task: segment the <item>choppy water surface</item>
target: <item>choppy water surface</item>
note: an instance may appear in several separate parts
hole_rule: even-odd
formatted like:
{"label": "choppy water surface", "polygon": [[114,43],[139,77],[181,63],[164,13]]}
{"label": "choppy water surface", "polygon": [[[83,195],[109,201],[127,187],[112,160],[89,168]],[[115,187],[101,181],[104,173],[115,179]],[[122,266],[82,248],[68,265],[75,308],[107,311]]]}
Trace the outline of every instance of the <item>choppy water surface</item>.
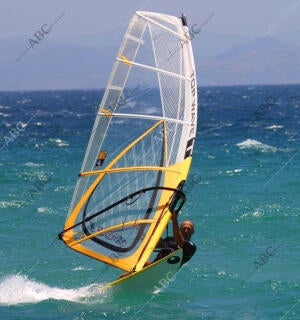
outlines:
{"label": "choppy water surface", "polygon": [[[252,86],[248,87],[199,88],[199,106],[198,133],[190,176],[186,185],[187,201],[180,218],[191,217],[197,226],[194,240],[199,248],[196,255],[180,272],[174,281],[164,282],[165,288],[157,295],[115,294],[101,291],[101,284],[105,282],[107,267],[70,250],[57,240],[57,234],[62,229],[97,109],[103,91],[0,92],[0,139],[1,143],[0,174],[1,191],[0,256],[0,319],[134,319],[271,319],[300,319],[299,272],[300,156],[299,152],[300,104],[300,86]],[[152,99],[148,94],[144,99]]]}

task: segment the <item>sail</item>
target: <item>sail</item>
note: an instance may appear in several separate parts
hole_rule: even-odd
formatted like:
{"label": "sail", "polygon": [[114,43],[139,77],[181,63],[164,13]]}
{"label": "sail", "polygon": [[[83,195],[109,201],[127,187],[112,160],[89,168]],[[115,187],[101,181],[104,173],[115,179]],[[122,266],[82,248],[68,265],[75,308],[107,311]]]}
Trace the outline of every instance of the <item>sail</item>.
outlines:
{"label": "sail", "polygon": [[[182,205],[185,196],[181,190],[189,170],[196,131],[197,109],[197,89],[194,62],[190,39],[185,17],[175,17],[164,14],[141,11],[137,11],[131,19],[117,55],[95,121],[63,231],[58,235],[69,247],[91,257],[126,271],[140,271],[150,256],[166,227],[171,216],[171,211]],[[144,95],[152,96],[151,102],[142,99]]]}

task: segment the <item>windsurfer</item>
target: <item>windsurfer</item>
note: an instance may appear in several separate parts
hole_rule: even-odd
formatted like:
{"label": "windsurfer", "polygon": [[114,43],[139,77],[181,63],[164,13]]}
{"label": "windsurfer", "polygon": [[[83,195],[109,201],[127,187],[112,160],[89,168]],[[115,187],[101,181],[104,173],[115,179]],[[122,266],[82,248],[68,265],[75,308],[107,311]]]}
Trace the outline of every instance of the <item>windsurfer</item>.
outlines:
{"label": "windsurfer", "polygon": [[[173,237],[168,237],[160,239],[156,247],[156,248],[160,249],[154,261],[147,261],[144,266],[144,267],[148,266],[152,263],[157,261],[163,258],[168,255],[172,252],[180,248],[184,249],[183,250],[183,256],[181,265],[189,261],[194,254],[197,248],[195,244],[190,240],[192,235],[194,232],[194,223],[190,220],[186,220],[182,221],[180,228],[178,222],[178,212],[174,211],[172,214]],[[133,272],[125,272],[118,278],[122,278],[131,274]]]}
{"label": "windsurfer", "polygon": [[190,220],[186,220],[182,221],[180,228],[178,222],[178,212],[174,211],[171,218],[172,220],[173,233],[173,237],[168,237],[160,239],[156,247],[161,249],[160,250],[157,256],[153,262],[157,261],[161,259],[169,254],[175,250],[182,248],[183,250],[183,255],[182,264],[186,263],[192,257],[196,250],[196,245],[190,240],[194,232],[194,223]]}

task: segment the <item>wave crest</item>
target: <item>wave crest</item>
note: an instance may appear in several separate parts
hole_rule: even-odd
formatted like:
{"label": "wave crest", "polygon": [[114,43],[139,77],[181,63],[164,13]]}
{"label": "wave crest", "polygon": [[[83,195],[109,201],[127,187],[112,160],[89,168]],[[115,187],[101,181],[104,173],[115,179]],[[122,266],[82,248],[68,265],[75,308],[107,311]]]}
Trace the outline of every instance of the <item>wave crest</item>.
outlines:
{"label": "wave crest", "polygon": [[236,144],[240,149],[252,149],[257,150],[263,152],[276,152],[281,151],[285,152],[290,150],[285,150],[281,149],[265,144],[253,139],[248,139],[244,141]]}

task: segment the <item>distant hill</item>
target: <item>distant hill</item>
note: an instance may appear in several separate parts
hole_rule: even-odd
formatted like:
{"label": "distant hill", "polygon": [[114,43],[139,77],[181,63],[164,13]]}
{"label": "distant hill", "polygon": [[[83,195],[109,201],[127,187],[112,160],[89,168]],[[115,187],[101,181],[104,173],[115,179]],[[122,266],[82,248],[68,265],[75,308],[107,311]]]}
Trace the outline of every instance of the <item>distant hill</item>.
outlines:
{"label": "distant hill", "polygon": [[[1,48],[0,55],[0,90],[31,90],[54,89],[78,89],[101,88],[105,87],[120,41],[123,32],[114,35],[102,34],[88,36],[76,39],[63,39],[54,41],[51,35],[41,41],[26,53],[20,60],[16,61],[22,54],[28,46],[26,39],[12,39],[8,40],[0,39]],[[203,86],[212,85],[279,84],[284,83],[300,83],[300,47],[290,46],[272,38],[266,37],[247,42],[241,45],[242,37],[223,37],[219,35],[207,34],[203,32],[196,35],[193,43],[195,58],[199,81],[199,85]],[[235,43],[235,47],[230,47],[230,43]],[[229,48],[224,52],[220,49]],[[205,55],[210,57],[204,59]]]}
{"label": "distant hill", "polygon": [[213,58],[202,59],[198,59],[197,64],[199,75],[199,81],[201,85],[235,85],[258,84],[287,84],[300,83],[300,47],[291,47],[271,38],[266,37],[255,40],[240,46],[235,47],[224,53]]}
{"label": "distant hill", "polygon": [[283,42],[291,46],[299,46],[300,44],[299,38],[300,30],[300,29],[285,33],[280,33],[273,36],[272,36],[273,38]]}

